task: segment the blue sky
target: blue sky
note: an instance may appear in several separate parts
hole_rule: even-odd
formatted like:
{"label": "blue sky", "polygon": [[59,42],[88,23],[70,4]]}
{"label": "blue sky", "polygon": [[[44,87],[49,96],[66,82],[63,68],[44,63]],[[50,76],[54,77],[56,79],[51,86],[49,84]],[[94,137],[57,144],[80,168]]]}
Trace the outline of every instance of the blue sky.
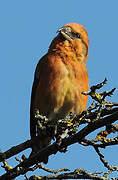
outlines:
{"label": "blue sky", "polygon": [[[0,148],[4,151],[11,147],[20,143],[30,138],[29,131],[29,119],[30,97],[35,67],[38,61],[47,51],[52,40],[56,35],[56,31],[66,23],[74,22],[79,23],[85,26],[88,32],[90,45],[89,48],[89,55],[87,64],[90,82],[90,85],[101,81],[106,77],[109,79],[105,89],[109,90],[114,87],[118,88],[117,76],[118,70],[118,60],[117,56],[118,48],[118,0],[111,1],[103,0],[96,1],[94,0],[63,0],[57,1],[53,0],[49,1],[43,0],[44,1],[34,0],[19,0],[1,0],[0,3],[0,82],[1,86],[0,91],[0,114],[1,118],[0,135]],[[72,145],[66,154],[59,153],[55,156],[51,156],[47,167],[55,169],[62,167],[66,167],[71,169],[80,168],[80,167],[90,171],[103,171],[104,168],[96,154],[92,148],[83,147],[80,145]],[[117,157],[117,147],[109,148],[105,153],[105,157],[110,163],[117,164],[116,155]],[[114,101],[118,101],[118,92],[117,90],[112,99]],[[8,162],[12,165],[15,160],[9,160]],[[22,179],[22,176],[17,179]],[[3,174],[4,171],[0,170]],[[38,175],[41,172],[37,172]]]}

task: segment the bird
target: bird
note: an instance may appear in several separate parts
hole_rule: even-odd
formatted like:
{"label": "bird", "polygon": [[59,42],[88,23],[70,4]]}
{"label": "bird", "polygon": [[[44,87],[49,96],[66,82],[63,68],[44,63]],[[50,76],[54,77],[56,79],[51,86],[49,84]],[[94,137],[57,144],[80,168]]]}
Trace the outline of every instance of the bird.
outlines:
{"label": "bird", "polygon": [[[30,114],[30,133],[31,139],[35,138],[38,134],[38,139],[37,146],[38,150],[39,150],[47,146],[51,143],[51,137],[47,134],[44,135],[38,128],[36,123],[34,119],[34,112],[39,111],[41,115],[46,116],[50,122],[56,122],[57,119],[60,119],[65,117],[71,112],[77,115],[81,114],[86,109],[87,103],[87,98],[89,98],[81,93],[84,91],[88,91],[89,85],[88,71],[86,65],[86,61],[88,57],[88,51],[89,45],[88,34],[84,26],[80,24],[76,23],[68,23],[63,26],[57,31],[57,35],[52,41],[48,49],[48,51],[39,61],[36,67],[32,89],[31,95]],[[48,156],[44,156],[41,161],[47,165],[48,160]],[[33,147],[32,150],[33,151]]]}

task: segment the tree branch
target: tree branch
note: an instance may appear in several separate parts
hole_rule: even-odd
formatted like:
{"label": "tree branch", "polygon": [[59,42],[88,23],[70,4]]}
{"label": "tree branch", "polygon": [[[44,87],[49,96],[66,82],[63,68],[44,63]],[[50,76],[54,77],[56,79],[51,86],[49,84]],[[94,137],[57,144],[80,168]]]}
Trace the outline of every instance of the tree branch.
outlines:
{"label": "tree branch", "polygon": [[32,176],[28,179],[31,180],[38,180],[53,179],[86,179],[101,180],[109,180],[104,176],[105,175],[101,176],[96,175],[101,173],[89,173],[83,169],[77,169],[73,172],[69,173],[65,173],[57,175],[40,176]]}
{"label": "tree branch", "polygon": [[[33,145],[34,144],[35,144],[38,139],[38,137],[36,137],[30,140],[28,140],[18,145],[11,148],[5,152],[0,151],[0,162],[2,162],[2,161],[11,157],[27,149],[32,147]],[[96,124],[102,125],[100,127],[107,125],[106,124],[115,122],[117,119],[118,108],[114,108],[109,110],[103,109],[103,110],[101,114],[101,117],[111,114],[109,115],[112,115],[107,117],[108,119],[104,118],[104,119],[99,120],[97,124],[96,122]],[[103,147],[104,148],[106,146],[112,145],[116,145],[117,143],[117,139],[114,139],[114,142],[101,144],[95,146]],[[94,112],[91,114],[86,115],[86,119],[91,119],[92,122],[92,119],[95,119],[97,115],[97,112]],[[103,120],[104,122],[101,124],[101,123]],[[113,119],[111,120],[107,120],[110,119]],[[99,127],[98,125],[97,130]],[[92,126],[93,125],[89,126],[92,127]],[[116,113],[115,115],[113,114]],[[80,123],[81,125],[81,120]],[[114,118],[115,116],[115,120]],[[77,117],[76,118],[77,120]]]}
{"label": "tree branch", "polygon": [[29,167],[39,162],[41,162],[42,156],[46,155],[51,156],[49,155],[55,154],[63,148],[67,148],[66,147],[78,142],[81,142],[83,138],[84,138],[89,134],[99,128],[103,126],[107,126],[105,125],[109,123],[109,124],[114,123],[117,119],[118,121],[118,112],[116,112],[111,115],[107,116],[109,117],[102,118],[96,121],[90,123],[85,127],[77,133],[74,135],[70,137],[63,139],[63,140],[60,146],[57,145],[57,143],[53,143],[53,144],[48,146],[45,148],[44,148],[29,158],[25,160],[14,168],[5,174],[0,177],[0,179],[5,178],[14,178],[21,174],[25,174],[28,171]]}

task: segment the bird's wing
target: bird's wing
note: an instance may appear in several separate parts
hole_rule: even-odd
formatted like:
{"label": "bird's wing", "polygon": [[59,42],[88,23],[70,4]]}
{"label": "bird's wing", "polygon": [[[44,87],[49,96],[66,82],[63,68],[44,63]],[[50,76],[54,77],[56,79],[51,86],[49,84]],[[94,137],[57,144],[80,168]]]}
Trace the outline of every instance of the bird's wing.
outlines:
{"label": "bird's wing", "polygon": [[31,96],[30,111],[30,134],[31,138],[35,137],[36,135],[36,123],[34,119],[34,113],[33,109],[34,101],[36,93],[37,87],[38,86],[40,82],[41,71],[42,67],[41,69],[43,59],[44,57],[40,59],[37,65],[35,72],[34,80],[32,88]]}

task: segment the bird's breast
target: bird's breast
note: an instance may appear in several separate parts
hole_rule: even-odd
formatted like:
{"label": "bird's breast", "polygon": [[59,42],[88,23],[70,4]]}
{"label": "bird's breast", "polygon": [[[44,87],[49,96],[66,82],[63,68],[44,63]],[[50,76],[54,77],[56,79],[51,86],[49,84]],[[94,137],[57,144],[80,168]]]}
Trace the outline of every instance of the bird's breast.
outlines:
{"label": "bird's breast", "polygon": [[39,109],[41,114],[47,115],[50,119],[58,118],[62,118],[67,115],[71,111],[77,114],[79,114],[82,110],[86,109],[87,97],[86,97],[80,93],[83,91],[87,91],[88,89],[88,76],[85,64],[81,64],[78,62],[69,58],[60,56],[55,56],[51,55],[44,61],[47,61],[44,66],[42,63],[42,73],[40,74],[40,78],[38,86],[36,92],[34,107],[34,108]]}

